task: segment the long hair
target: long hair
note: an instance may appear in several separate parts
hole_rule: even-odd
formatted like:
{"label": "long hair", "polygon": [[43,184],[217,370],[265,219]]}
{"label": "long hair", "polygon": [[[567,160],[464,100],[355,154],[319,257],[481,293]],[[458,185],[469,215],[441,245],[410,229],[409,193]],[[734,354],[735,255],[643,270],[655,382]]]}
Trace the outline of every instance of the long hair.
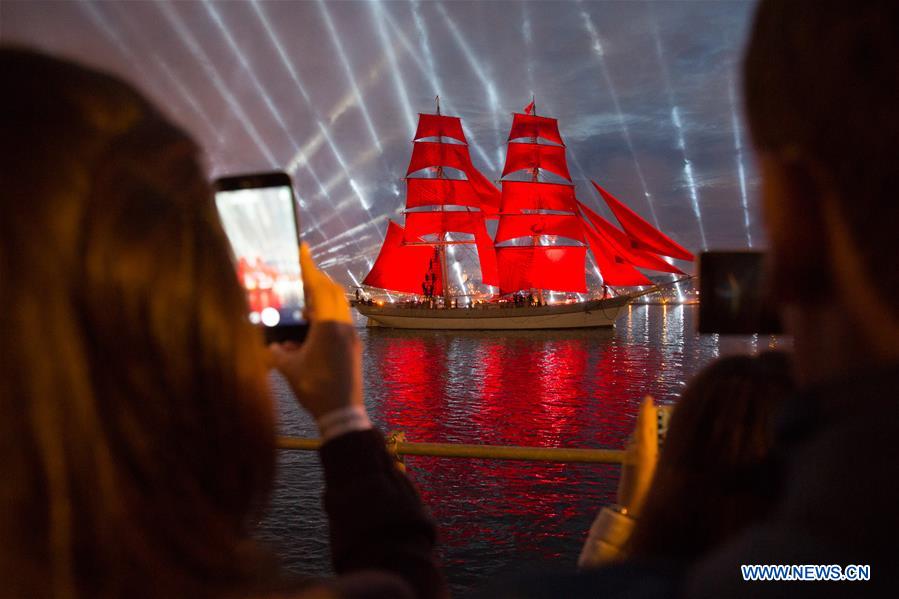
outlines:
{"label": "long hair", "polygon": [[773,442],[772,424],[778,409],[793,390],[787,355],[779,352],[766,352],[756,357],[732,356],[720,359],[702,371],[691,381],[674,409],[651,487],[627,549],[631,557],[650,558],[658,557],[687,559],[700,555],[766,513],[777,495],[769,468],[769,459]]}
{"label": "long hair", "polygon": [[[895,164],[895,144],[899,134],[899,68],[899,4],[891,0],[848,2],[841,0],[762,0],[758,6],[742,65],[746,113],[752,140],[757,150],[773,152],[788,148],[816,164],[827,176],[839,199],[838,210],[861,257],[864,274],[885,300],[899,293],[899,264],[895,244],[899,205],[894,198],[899,182],[899,171]],[[818,282],[830,274],[823,268],[818,272],[789,273],[790,285],[811,286],[812,292],[820,294]],[[803,223],[799,222],[796,234],[801,234]],[[808,214],[805,218],[821,218],[816,214]]]}
{"label": "long hair", "polygon": [[2,209],[0,227],[0,462],[4,465],[0,493],[0,587],[16,596],[202,596],[242,588],[260,562],[249,532],[270,488],[274,465],[274,423],[261,338],[246,320],[246,300],[238,283],[195,144],[121,80],[76,65],[25,50],[0,48],[0,64],[7,85],[2,100]]}

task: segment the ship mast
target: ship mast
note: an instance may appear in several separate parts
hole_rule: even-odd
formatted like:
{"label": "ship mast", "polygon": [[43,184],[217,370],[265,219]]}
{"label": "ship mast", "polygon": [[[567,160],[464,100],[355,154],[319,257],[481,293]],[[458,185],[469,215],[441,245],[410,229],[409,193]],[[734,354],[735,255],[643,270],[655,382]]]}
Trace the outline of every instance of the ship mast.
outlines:
{"label": "ship mast", "polygon": [[[446,251],[447,241],[448,243],[447,234],[444,230],[440,236],[438,249],[442,281],[442,286],[444,301],[444,307],[449,308],[451,304],[452,296],[448,282],[448,269]],[[443,168],[443,166],[437,166],[437,179],[446,179]],[[439,95],[435,97],[436,105],[436,115],[441,116]],[[445,211],[445,206],[441,203],[440,208],[441,213]],[[439,136],[438,139],[442,144],[443,136]]]}
{"label": "ship mast", "polygon": [[[539,168],[535,167],[531,169],[531,183],[539,183]],[[542,288],[537,290],[536,297],[538,304],[545,304],[544,291]],[[532,95],[531,111],[534,116],[538,116],[536,110],[535,97]],[[536,246],[540,245],[539,241],[541,236],[535,234],[532,238],[532,245]],[[532,144],[538,144],[538,138],[536,134],[536,128],[535,131],[535,135],[530,138]]]}
{"label": "ship mast", "polygon": [[[451,245],[472,245],[476,247],[482,282],[486,285],[499,285],[495,248],[484,221],[489,218],[497,218],[501,201],[500,192],[472,163],[466,138],[459,117],[441,115],[439,96],[436,100],[436,113],[420,113],[418,125],[414,134],[412,155],[405,175],[406,195],[403,226],[391,222],[380,253],[364,283],[383,288],[432,297],[442,295],[446,306],[450,306],[454,296],[447,287],[450,271],[446,249]],[[473,235],[473,240],[452,240],[451,233]],[[447,172],[446,168],[460,171],[466,178],[458,178]],[[413,176],[426,168],[431,176]],[[455,210],[446,206],[458,206],[465,210]]]}

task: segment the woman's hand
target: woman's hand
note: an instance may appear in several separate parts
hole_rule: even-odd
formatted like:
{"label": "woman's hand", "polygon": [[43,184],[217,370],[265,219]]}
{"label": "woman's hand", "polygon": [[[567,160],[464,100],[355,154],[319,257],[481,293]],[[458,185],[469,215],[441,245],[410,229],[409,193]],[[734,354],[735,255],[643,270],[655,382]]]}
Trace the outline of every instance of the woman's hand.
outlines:
{"label": "woman's hand", "polygon": [[352,406],[363,406],[360,345],[353,325],[349,305],[345,299],[344,290],[316,267],[306,244],[301,244],[300,258],[306,303],[305,315],[310,325],[306,340],[300,345],[289,342],[269,345],[274,366],[283,374],[301,405],[317,419],[330,412]]}
{"label": "woman's hand", "polygon": [[634,432],[629,441],[618,487],[618,504],[625,509],[633,517],[638,517],[652,482],[658,457],[658,416],[652,397],[646,396],[642,402]]}

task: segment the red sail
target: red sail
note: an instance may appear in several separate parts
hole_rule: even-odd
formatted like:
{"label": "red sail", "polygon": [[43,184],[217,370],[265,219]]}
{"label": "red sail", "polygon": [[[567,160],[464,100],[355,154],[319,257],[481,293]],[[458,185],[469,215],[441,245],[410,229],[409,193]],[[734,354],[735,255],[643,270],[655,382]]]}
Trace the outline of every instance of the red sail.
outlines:
{"label": "red sail", "polygon": [[406,214],[406,226],[404,236],[406,242],[420,242],[422,236],[432,234],[440,236],[446,233],[465,233],[474,235],[474,241],[476,245],[480,264],[482,282],[487,285],[498,285],[498,279],[496,257],[494,246],[485,226],[483,214],[478,212],[456,211],[433,211],[429,212],[410,212]]}
{"label": "red sail", "polygon": [[553,183],[517,181],[502,181],[502,212],[518,212],[522,210],[556,210],[577,212],[576,200],[573,187],[569,185]]}
{"label": "red sail", "polygon": [[526,114],[515,113],[513,116],[513,121],[508,140],[523,138],[542,138],[559,144],[564,145],[563,141],[559,132],[557,119]]}
{"label": "red sail", "polygon": [[512,215],[505,215],[500,219],[495,238],[496,243],[516,238],[544,235],[550,235],[559,236],[585,242],[582,221],[577,215],[553,214],[514,214]]}
{"label": "red sail", "polygon": [[651,251],[666,256],[691,261],[695,258],[691,253],[651,225],[632,210],[614,197],[595,182],[592,182],[620,223],[630,239],[632,248]]}
{"label": "red sail", "polygon": [[650,269],[662,272],[668,272],[678,274],[685,274],[681,270],[651,252],[632,248],[629,239],[626,234],[618,229],[608,221],[582,203],[578,202],[579,207],[596,229],[598,233],[604,240],[609,248],[628,262],[638,267]]}
{"label": "red sail", "polygon": [[414,140],[431,137],[447,137],[455,139],[464,143],[466,139],[461,124],[460,117],[438,115],[434,114],[419,114],[419,121]]}
{"label": "red sail", "polygon": [[407,172],[407,176],[412,173],[430,167],[448,167],[457,169],[464,172],[480,198],[480,209],[489,216],[494,217],[499,210],[501,199],[500,191],[482,174],[475,168],[471,160],[467,146],[459,144],[451,144],[436,142],[415,142],[411,159]]}
{"label": "red sail", "polygon": [[480,208],[482,204],[482,198],[470,181],[457,179],[419,178],[407,178],[406,208],[412,208],[426,206],[453,205],[476,207]]}
{"label": "red sail", "polygon": [[414,142],[413,152],[407,172],[407,176],[412,173],[430,167],[450,167],[466,172],[473,170],[471,159],[466,145],[435,142]]}
{"label": "red sail", "polygon": [[365,278],[363,284],[373,287],[407,293],[423,294],[422,285],[425,281],[425,275],[436,274],[437,278],[434,291],[435,295],[442,295],[441,267],[436,263],[434,249],[429,246],[415,246],[403,244],[404,232],[403,227],[389,220],[387,233],[379,254],[371,270]]}
{"label": "red sail", "polygon": [[604,284],[615,286],[636,286],[653,285],[650,280],[613,251],[598,234],[589,228],[585,227],[588,242],[603,279]]}
{"label": "red sail", "polygon": [[487,218],[497,218],[501,202],[501,194],[499,189],[477,169],[473,167],[466,173],[469,180],[477,191],[481,199],[481,209]]}
{"label": "red sail", "polygon": [[567,292],[586,293],[585,264],[586,246],[520,246],[497,248],[499,275],[499,286],[502,294],[528,289],[544,289]]}
{"label": "red sail", "polygon": [[480,212],[457,211],[430,211],[426,212],[407,212],[406,217],[404,238],[406,242],[418,242],[420,237],[430,234],[442,235],[446,233],[465,233],[474,235],[478,230],[484,228],[484,217]]}
{"label": "red sail", "polygon": [[499,286],[499,281],[496,252],[493,241],[490,237],[485,226],[483,225],[476,229],[474,235],[477,249],[481,272],[481,279],[484,285]]}
{"label": "red sail", "polygon": [[565,148],[561,146],[527,143],[509,143],[506,161],[502,176],[519,170],[540,168],[558,175],[570,181],[570,177],[565,156]]}

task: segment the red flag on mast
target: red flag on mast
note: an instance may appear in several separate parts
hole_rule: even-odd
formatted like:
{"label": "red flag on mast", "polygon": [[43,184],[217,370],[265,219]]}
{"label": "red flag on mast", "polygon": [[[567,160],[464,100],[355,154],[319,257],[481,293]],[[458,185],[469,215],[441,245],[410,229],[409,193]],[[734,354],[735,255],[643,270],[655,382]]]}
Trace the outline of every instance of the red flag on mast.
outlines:
{"label": "red flag on mast", "polygon": [[533,100],[523,109],[523,113],[527,115],[531,115],[535,108],[535,99],[531,99]]}

